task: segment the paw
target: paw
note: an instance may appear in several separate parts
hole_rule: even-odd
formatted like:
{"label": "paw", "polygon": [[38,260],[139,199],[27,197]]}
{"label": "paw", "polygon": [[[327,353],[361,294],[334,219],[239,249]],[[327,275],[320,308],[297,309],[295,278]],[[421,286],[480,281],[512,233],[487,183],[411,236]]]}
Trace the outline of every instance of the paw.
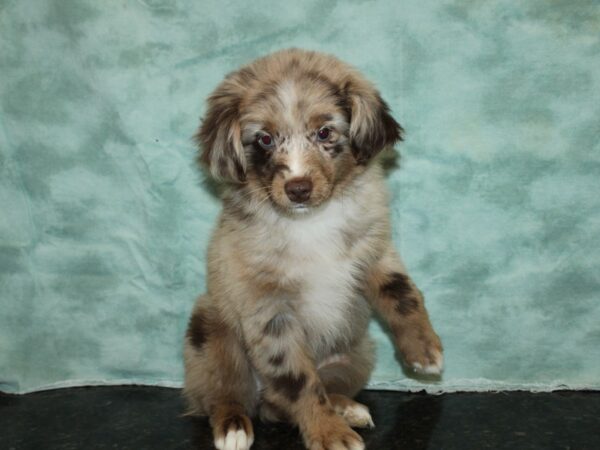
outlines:
{"label": "paw", "polygon": [[426,352],[428,353],[427,357],[419,360],[416,359],[411,361],[407,361],[407,366],[414,372],[423,375],[441,375],[443,368],[443,355],[440,350],[435,349],[431,350],[431,349]]}
{"label": "paw", "polygon": [[408,369],[418,374],[439,376],[442,372],[444,363],[443,356],[443,351],[440,339],[431,329],[429,332],[421,332],[406,336],[398,344],[399,349],[402,354],[404,362]]}
{"label": "paw", "polygon": [[310,450],[365,450],[363,439],[355,432],[339,417],[335,415],[325,421],[321,421],[314,427],[317,428],[305,434],[305,441],[306,447]]}
{"label": "paw", "polygon": [[254,437],[250,420],[245,416],[236,416],[230,418],[223,423],[220,430],[214,429],[214,445],[219,450],[249,450],[254,440]]}
{"label": "paw", "polygon": [[374,428],[375,426],[369,411],[368,407],[357,402],[353,402],[353,404],[346,406],[341,413],[342,418],[352,427],[363,428]]}
{"label": "paw", "polygon": [[253,442],[253,436],[248,436],[244,430],[229,430],[226,435],[215,439],[215,447],[219,450],[249,450]]}

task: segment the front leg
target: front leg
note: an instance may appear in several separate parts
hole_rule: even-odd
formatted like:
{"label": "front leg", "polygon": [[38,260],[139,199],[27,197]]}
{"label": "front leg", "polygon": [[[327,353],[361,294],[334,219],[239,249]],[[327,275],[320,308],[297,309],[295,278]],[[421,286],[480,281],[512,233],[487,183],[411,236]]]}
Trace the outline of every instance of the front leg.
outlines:
{"label": "front leg", "polygon": [[442,345],[430,322],[424,303],[424,298],[411,279],[407,274],[396,253],[390,246],[386,254],[375,266],[370,272],[367,281],[367,296],[380,315],[388,324],[393,334],[396,345],[404,360],[404,364],[416,372],[423,374],[439,375],[443,367]]}
{"label": "front leg", "polygon": [[306,342],[307,337],[295,317],[293,311],[284,311],[258,307],[258,312],[243,320],[243,331],[250,358],[265,387],[262,401],[266,402],[271,409],[278,411],[299,427],[306,447],[312,450],[357,450],[364,449],[363,441],[334,410],[320,379]]}

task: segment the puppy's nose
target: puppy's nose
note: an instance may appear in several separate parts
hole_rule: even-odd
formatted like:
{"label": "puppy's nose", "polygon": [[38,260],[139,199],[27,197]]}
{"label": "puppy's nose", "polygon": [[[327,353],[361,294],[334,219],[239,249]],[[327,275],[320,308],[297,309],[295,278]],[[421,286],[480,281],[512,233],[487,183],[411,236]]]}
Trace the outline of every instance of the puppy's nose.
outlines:
{"label": "puppy's nose", "polygon": [[301,203],[307,201],[310,197],[313,186],[312,181],[307,178],[299,178],[288,181],[285,185],[285,191],[289,199],[293,202],[297,203]]}

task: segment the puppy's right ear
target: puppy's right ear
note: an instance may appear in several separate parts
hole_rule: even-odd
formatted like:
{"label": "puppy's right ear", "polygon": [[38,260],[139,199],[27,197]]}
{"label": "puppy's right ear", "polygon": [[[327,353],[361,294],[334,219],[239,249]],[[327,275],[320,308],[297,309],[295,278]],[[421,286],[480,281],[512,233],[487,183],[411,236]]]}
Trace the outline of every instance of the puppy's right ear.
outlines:
{"label": "puppy's right ear", "polygon": [[247,164],[241,139],[240,113],[239,109],[243,87],[235,81],[235,76],[230,75],[221,83],[208,99],[207,103],[208,108],[195,138],[200,147],[199,162],[208,167],[212,176],[219,180],[235,183],[243,183],[246,179],[246,170]]}

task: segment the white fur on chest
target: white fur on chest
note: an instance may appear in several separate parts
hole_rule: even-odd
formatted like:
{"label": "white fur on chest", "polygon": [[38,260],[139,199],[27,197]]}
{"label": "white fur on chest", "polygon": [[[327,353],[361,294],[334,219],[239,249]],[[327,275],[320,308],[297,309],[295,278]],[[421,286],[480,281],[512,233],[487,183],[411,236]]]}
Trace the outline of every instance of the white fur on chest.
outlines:
{"label": "white fur on chest", "polygon": [[355,216],[357,205],[351,201],[329,203],[323,211],[316,214],[289,221],[286,225],[285,231],[287,242],[285,253],[286,277],[300,286],[300,294],[296,305],[305,329],[310,336],[318,337],[318,346],[330,347],[340,340],[340,336],[348,334],[350,329],[349,318],[358,301],[355,286],[356,269],[353,260],[349,257],[344,240],[344,230],[352,226],[348,221],[350,217]]}

